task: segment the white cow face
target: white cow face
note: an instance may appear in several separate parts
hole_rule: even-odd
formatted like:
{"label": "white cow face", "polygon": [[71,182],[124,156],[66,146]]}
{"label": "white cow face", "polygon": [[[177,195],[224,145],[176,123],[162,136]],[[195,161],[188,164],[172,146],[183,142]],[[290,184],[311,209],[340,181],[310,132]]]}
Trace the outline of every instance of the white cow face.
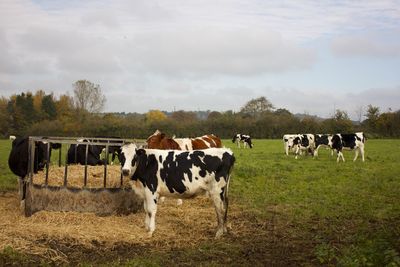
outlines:
{"label": "white cow face", "polygon": [[121,156],[122,174],[125,176],[130,176],[134,173],[136,169],[136,165],[132,164],[136,155],[137,146],[135,144],[131,143],[129,144],[123,145],[121,148]]}

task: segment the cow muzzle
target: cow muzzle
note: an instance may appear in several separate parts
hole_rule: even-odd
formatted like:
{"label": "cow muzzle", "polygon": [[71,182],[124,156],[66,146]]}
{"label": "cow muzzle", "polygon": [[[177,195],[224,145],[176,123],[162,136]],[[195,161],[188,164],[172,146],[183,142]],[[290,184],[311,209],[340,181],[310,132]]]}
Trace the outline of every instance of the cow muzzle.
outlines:
{"label": "cow muzzle", "polygon": [[130,170],[128,169],[122,169],[122,175],[125,176],[129,176],[130,174]]}

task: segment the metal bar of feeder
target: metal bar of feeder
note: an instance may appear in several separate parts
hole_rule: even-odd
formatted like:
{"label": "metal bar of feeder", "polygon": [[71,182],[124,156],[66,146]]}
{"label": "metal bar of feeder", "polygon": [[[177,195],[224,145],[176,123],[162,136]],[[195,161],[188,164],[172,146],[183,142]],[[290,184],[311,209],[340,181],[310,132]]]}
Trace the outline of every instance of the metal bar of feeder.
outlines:
{"label": "metal bar of feeder", "polygon": [[[67,186],[67,182],[68,168],[68,148],[66,151],[65,164],[64,179],[64,184],[63,184],[65,188]],[[61,147],[60,150],[61,152]],[[61,159],[60,160],[61,162]]]}
{"label": "metal bar of feeder", "polygon": [[60,168],[61,166],[61,162],[62,158],[61,160],[62,152],[62,144],[60,144],[59,152],[58,165]]}
{"label": "metal bar of feeder", "polygon": [[[29,159],[28,166],[29,178],[31,184],[33,180],[34,165],[35,147],[34,142],[31,137],[29,137],[29,142],[28,147]],[[23,180],[26,177],[22,177]]]}
{"label": "metal bar of feeder", "polygon": [[107,143],[105,150],[106,148],[105,152],[104,171],[104,188],[106,188],[107,174],[107,167],[109,154],[108,152],[109,146]]}
{"label": "metal bar of feeder", "polygon": [[48,177],[49,169],[50,153],[50,142],[47,143],[46,156],[46,168],[45,183],[46,187],[48,184]]}
{"label": "metal bar of feeder", "polygon": [[87,164],[88,154],[89,144],[86,144],[85,155],[85,166],[84,181],[84,187],[86,187],[87,183],[87,168],[88,168]]}

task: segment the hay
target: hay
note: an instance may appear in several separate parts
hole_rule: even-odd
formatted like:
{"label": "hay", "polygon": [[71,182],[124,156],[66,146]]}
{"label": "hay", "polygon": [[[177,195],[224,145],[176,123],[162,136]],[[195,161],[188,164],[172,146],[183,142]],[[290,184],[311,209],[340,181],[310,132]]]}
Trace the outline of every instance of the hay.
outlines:
{"label": "hay", "polygon": [[[121,243],[135,244],[152,247],[158,250],[165,250],[173,248],[183,248],[194,247],[203,242],[214,238],[217,223],[214,209],[210,200],[205,197],[184,201],[183,206],[176,206],[176,199],[167,199],[164,203],[159,205],[156,220],[156,229],[152,238],[148,237],[144,224],[145,214],[141,212],[124,216],[116,216],[100,217],[90,213],[66,212],[55,212],[41,211],[28,218],[20,214],[18,197],[17,193],[0,195],[0,251],[8,246],[20,252],[37,255],[57,262],[68,262],[68,256],[51,244],[68,243],[68,246],[73,247],[77,245],[93,249],[94,244],[102,244],[102,246],[112,248]],[[235,225],[239,226],[232,234],[247,227],[243,220],[237,220],[241,212],[238,207],[230,207],[229,217],[235,218]]]}
{"label": "hay", "polygon": [[[87,188],[104,188],[104,166],[88,166],[87,173]],[[84,166],[80,165],[69,165],[67,172],[67,187],[71,187],[82,188],[84,185]],[[121,169],[120,165],[111,165],[107,167],[107,171],[106,188],[119,188],[121,184]],[[64,180],[65,167],[63,166],[59,167],[57,166],[50,166],[49,170],[48,179],[48,185],[55,186],[63,186]],[[42,171],[38,173],[33,175],[33,183],[41,185],[45,183],[46,171]],[[129,188],[129,178],[123,177],[123,188]]]}

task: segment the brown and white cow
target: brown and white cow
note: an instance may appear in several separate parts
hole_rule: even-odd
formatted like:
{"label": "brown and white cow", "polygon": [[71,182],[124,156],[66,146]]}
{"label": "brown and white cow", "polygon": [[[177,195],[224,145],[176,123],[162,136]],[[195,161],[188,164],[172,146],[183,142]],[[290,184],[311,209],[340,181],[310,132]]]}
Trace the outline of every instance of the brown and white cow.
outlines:
{"label": "brown and white cow", "polygon": [[222,144],[220,138],[212,134],[204,135],[200,137],[190,138],[172,138],[168,137],[163,133],[158,130],[156,130],[152,135],[148,137],[147,142],[147,147],[150,149],[161,149],[165,150],[169,149],[178,150],[185,150],[187,151],[203,149],[212,148],[212,147],[221,148]]}

